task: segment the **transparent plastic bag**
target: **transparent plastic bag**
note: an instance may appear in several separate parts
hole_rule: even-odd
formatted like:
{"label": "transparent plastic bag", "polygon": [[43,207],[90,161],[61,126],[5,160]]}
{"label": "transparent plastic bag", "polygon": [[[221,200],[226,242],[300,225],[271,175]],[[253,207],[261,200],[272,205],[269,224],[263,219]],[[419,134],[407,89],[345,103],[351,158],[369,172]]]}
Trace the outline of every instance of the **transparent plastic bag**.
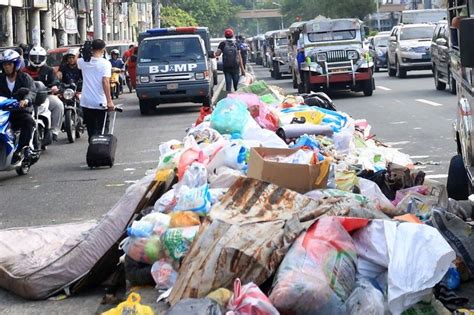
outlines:
{"label": "transparent plastic bag", "polygon": [[166,290],[172,287],[177,280],[178,272],[174,270],[173,266],[165,260],[161,260],[157,261],[152,265],[151,272],[152,276],[155,281],[156,285],[156,289],[161,290]]}
{"label": "transparent plastic bag", "polygon": [[166,249],[167,255],[176,261],[178,261],[187,254],[198,231],[200,226],[192,226],[194,227],[178,228],[171,228],[166,231],[162,236],[162,241]]}
{"label": "transparent plastic bag", "polygon": [[356,315],[385,315],[385,310],[384,297],[383,293],[374,287],[367,279],[362,279],[357,281],[355,288],[346,302],[347,314]]}
{"label": "transparent plastic bag", "polygon": [[195,162],[198,162],[203,164],[207,164],[209,160],[208,157],[198,145],[195,140],[192,136],[187,136],[185,139],[185,146],[180,156],[178,166],[178,175],[179,179],[181,179],[189,166]]}

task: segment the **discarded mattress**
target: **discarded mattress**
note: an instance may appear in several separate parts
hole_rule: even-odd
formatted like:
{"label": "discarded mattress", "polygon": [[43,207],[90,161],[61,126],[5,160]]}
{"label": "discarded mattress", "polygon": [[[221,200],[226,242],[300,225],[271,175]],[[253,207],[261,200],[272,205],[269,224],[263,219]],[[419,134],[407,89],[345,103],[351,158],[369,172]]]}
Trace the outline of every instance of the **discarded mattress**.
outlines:
{"label": "discarded mattress", "polygon": [[149,185],[153,181],[153,176],[148,176],[129,188],[125,194],[99,222],[85,222],[42,227],[16,228],[0,230],[0,287],[13,292],[26,299],[44,299],[68,287],[89,273],[94,266],[122,236],[136,209],[146,192]]}

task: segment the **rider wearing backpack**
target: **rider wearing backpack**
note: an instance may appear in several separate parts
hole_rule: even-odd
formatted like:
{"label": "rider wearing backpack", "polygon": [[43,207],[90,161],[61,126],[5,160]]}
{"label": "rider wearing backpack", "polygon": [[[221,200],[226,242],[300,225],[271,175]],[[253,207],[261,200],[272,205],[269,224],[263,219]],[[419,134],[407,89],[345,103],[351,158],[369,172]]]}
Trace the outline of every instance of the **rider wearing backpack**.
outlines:
{"label": "rider wearing backpack", "polygon": [[245,70],[243,65],[241,53],[239,45],[233,40],[234,34],[233,30],[229,28],[225,30],[224,35],[227,40],[220,43],[215,54],[217,56],[223,55],[223,70],[225,78],[226,84],[226,91],[231,93],[232,89],[232,84],[235,91],[237,89],[239,78],[239,69],[244,76],[245,74]]}

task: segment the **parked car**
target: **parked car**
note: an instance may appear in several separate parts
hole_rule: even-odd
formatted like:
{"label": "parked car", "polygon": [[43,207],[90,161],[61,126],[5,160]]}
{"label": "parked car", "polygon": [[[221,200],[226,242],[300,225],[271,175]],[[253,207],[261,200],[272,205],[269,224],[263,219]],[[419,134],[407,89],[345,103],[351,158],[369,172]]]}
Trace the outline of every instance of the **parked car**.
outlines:
{"label": "parked car", "polygon": [[406,77],[407,71],[418,70],[431,70],[432,68],[430,46],[435,26],[431,24],[413,24],[405,25],[398,25],[393,28],[390,36],[387,55],[388,71],[389,76],[398,76],[400,79]]}
{"label": "parked car", "polygon": [[387,68],[387,55],[388,43],[390,35],[390,32],[381,32],[376,35],[370,39],[370,46],[369,44],[370,53],[373,59],[374,63],[374,69],[376,73],[382,68]]}
{"label": "parked car", "polygon": [[451,72],[450,41],[449,35],[450,33],[449,27],[447,21],[440,21],[437,25],[434,31],[430,49],[431,53],[431,58],[434,77],[435,86],[437,90],[445,90],[447,85],[449,86],[449,90],[452,94],[456,94],[456,81]]}

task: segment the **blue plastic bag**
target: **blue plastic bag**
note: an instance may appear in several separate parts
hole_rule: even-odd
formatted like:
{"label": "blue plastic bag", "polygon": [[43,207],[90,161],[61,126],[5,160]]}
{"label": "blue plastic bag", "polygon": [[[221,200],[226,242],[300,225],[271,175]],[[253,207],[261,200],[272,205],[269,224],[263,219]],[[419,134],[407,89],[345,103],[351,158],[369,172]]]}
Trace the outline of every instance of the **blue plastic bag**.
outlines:
{"label": "blue plastic bag", "polygon": [[217,103],[216,107],[211,115],[211,127],[217,131],[222,134],[242,134],[244,128],[251,117],[247,109],[247,105],[243,102],[241,100],[228,98],[225,98]]}

